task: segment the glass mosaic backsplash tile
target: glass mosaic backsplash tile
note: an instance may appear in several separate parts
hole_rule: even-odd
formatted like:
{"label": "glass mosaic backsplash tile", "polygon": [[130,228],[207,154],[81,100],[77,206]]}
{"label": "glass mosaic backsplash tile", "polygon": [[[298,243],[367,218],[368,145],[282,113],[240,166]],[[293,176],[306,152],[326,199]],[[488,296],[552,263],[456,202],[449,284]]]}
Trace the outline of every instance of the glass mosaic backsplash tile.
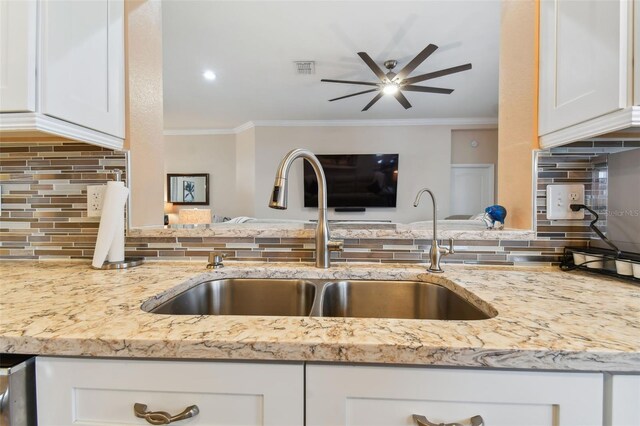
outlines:
{"label": "glass mosaic backsplash tile", "polygon": [[[125,154],[81,143],[64,143],[53,138],[28,144],[3,141],[0,152],[0,183],[2,187],[2,209],[0,229],[0,258],[88,258],[92,257],[99,219],[86,216],[86,184],[103,184],[112,177],[112,169],[126,169]],[[588,219],[578,222],[546,221],[546,185],[551,183],[570,182],[585,184],[588,203],[606,211],[607,153],[573,152],[564,148],[558,151],[541,153],[538,162],[538,177],[536,199],[537,239],[528,241],[488,240],[460,240],[456,242],[457,253],[446,258],[445,262],[478,264],[557,263],[565,245],[586,245],[592,236],[588,228]],[[314,256],[313,240],[300,238],[132,237],[126,239],[126,254],[162,259],[204,260],[211,250],[226,252],[229,260],[281,262],[311,262]],[[428,257],[429,241],[413,239],[346,239],[344,253],[333,253],[336,262],[362,262],[425,263]],[[606,215],[602,225],[606,226]]]}

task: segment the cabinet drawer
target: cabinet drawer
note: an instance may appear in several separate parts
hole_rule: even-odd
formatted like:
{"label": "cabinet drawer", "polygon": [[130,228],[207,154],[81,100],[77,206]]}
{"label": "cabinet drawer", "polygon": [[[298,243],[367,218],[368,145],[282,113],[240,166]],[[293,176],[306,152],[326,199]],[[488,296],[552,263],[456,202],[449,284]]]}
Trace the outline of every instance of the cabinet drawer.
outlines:
{"label": "cabinet drawer", "polygon": [[412,414],[422,415],[434,424],[456,422],[469,425],[471,416],[481,415],[486,426],[582,426],[602,424],[603,378],[601,374],[497,371],[429,368],[308,365],[306,374],[307,380],[307,426],[333,425],[402,426],[415,425]]}
{"label": "cabinet drawer", "polygon": [[40,426],[55,425],[145,425],[147,420],[134,416],[134,403],[146,404],[148,411],[165,411],[174,416],[189,406],[197,404],[199,412],[196,416],[176,423],[192,425],[303,425],[303,364],[160,361],[133,360],[107,360],[39,357],[36,362],[38,401],[38,421]]}

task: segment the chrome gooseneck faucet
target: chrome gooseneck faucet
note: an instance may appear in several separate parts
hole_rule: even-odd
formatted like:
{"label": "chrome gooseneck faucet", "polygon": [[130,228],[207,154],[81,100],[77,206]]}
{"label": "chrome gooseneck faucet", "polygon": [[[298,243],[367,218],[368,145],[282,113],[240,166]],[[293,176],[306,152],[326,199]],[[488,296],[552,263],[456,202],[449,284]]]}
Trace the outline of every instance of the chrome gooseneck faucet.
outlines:
{"label": "chrome gooseneck faucet", "polygon": [[418,206],[422,195],[425,191],[430,194],[433,204],[433,236],[429,255],[430,259],[430,265],[427,271],[439,273],[444,272],[440,265],[441,257],[455,253],[453,238],[449,239],[449,248],[440,247],[438,243],[437,234],[437,208],[435,196],[431,190],[424,188],[419,191],[414,202],[414,207]]}
{"label": "chrome gooseneck faucet", "polygon": [[330,264],[330,251],[342,251],[344,244],[340,241],[331,240],[326,215],[327,206],[326,181],[323,169],[318,159],[311,151],[304,149],[295,149],[286,154],[282,160],[277,171],[272,194],[269,203],[269,208],[280,209],[287,209],[287,178],[291,164],[295,160],[300,157],[308,161],[311,165],[315,173],[318,184],[318,218],[315,237],[316,249],[316,267],[321,268],[329,268]]}

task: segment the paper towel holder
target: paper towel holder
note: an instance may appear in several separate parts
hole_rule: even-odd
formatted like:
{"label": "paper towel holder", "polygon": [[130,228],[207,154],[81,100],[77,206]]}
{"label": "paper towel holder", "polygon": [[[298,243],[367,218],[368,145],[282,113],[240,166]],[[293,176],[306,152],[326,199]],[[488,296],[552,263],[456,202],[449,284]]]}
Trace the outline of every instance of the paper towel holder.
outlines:
{"label": "paper towel holder", "polygon": [[[99,267],[92,266],[93,269],[100,270],[125,269],[133,267],[138,266],[144,263],[144,257],[126,257],[121,261],[116,261],[114,262],[106,261]],[[116,182],[121,182],[123,172],[119,169],[114,169],[113,171]]]}
{"label": "paper towel holder", "polygon": [[103,270],[120,269],[124,269],[133,267],[138,266],[144,263],[144,257],[125,257],[124,261],[114,262],[105,261],[101,267],[95,267],[92,265],[93,269]]}

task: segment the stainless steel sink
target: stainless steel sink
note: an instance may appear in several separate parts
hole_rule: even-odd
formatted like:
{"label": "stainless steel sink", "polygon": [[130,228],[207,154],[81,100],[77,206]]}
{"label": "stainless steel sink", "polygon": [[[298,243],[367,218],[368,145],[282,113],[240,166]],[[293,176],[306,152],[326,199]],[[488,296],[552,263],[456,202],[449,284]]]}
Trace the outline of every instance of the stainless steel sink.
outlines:
{"label": "stainless steel sink", "polygon": [[489,319],[488,315],[447,288],[432,283],[402,281],[342,281],[326,284],[322,296],[321,315],[327,317],[393,318],[408,319],[458,320],[468,320]]}
{"label": "stainless steel sink", "polygon": [[185,315],[242,315],[265,316],[307,316],[452,320],[477,320],[490,318],[496,314],[488,314],[445,287],[431,283],[408,281],[326,280],[268,279],[221,279],[201,283],[150,309],[145,307],[151,300],[143,304],[143,309],[154,314]]}
{"label": "stainless steel sink", "polygon": [[180,294],[151,310],[152,313],[178,315],[250,315],[273,316],[309,316],[315,296],[316,288],[313,284],[303,280],[285,279],[222,279],[204,282]]}

